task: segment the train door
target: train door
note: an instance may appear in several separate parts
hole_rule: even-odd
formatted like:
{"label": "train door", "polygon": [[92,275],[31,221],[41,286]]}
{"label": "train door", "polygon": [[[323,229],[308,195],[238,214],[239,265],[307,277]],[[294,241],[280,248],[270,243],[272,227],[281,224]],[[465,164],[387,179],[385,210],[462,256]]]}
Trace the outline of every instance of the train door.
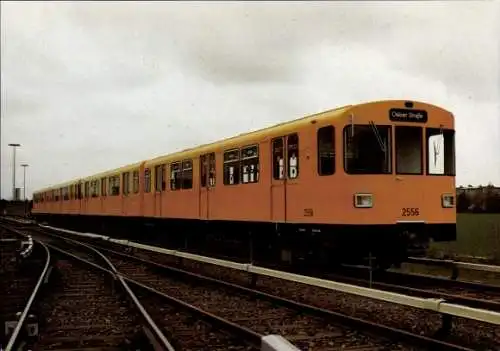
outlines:
{"label": "train door", "polygon": [[106,210],[107,196],[108,193],[107,188],[107,178],[105,177],[100,179],[101,185],[100,207],[100,213],[102,214],[106,214]]}
{"label": "train door", "polygon": [[154,217],[162,217],[162,195],[166,188],[165,178],[166,174],[166,165],[157,165],[154,170],[155,176],[155,180],[154,203]]}
{"label": "train door", "polygon": [[423,161],[425,153],[424,151],[423,128],[411,126],[396,126],[394,129],[395,162],[396,170],[395,182],[393,188],[396,195],[394,201],[396,214],[400,223],[423,223],[423,212],[424,208],[421,207],[425,192],[420,191],[421,187],[418,183],[422,178],[424,167]]}
{"label": "train door", "polygon": [[274,222],[286,222],[286,172],[285,137],[280,137],[272,140],[271,146],[272,150],[272,165],[271,194],[271,220]]}
{"label": "train door", "polygon": [[271,183],[271,220],[275,222],[287,222],[287,204],[294,200],[290,198],[290,187],[297,184],[295,180],[298,176],[298,158],[299,160],[298,138],[298,134],[291,134],[287,136],[276,138],[272,140],[272,159],[273,169]]}
{"label": "train door", "polygon": [[76,209],[78,214],[82,214],[82,207],[81,200],[82,202],[81,195],[81,183],[78,183],[74,186],[76,187],[75,192],[75,196],[77,204]]}
{"label": "train door", "polygon": [[200,156],[200,188],[199,211],[199,218],[207,220],[210,218],[210,212],[209,208],[210,200],[210,193],[215,185],[215,153],[211,153]]}
{"label": "train door", "polygon": [[84,184],[84,192],[82,202],[82,207],[83,211],[85,214],[89,214],[89,206],[90,190],[90,186],[89,181],[85,181]]}
{"label": "train door", "polygon": [[129,173],[125,172],[120,175],[119,176],[122,184],[120,194],[119,193],[120,201],[120,212],[121,216],[126,216],[128,212],[128,208],[129,202],[128,198],[129,194]]}

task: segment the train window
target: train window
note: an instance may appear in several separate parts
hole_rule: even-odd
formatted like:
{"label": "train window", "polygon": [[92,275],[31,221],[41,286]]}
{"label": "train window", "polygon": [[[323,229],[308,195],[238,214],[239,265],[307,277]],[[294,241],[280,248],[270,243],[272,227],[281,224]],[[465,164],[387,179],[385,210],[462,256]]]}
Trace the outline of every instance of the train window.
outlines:
{"label": "train window", "polygon": [[133,193],[135,194],[139,192],[139,171],[133,171]]}
{"label": "train window", "polygon": [[155,190],[158,192],[163,191],[166,189],[165,176],[165,170],[166,166],[164,165],[157,165],[159,166],[155,166]]}
{"label": "train window", "polygon": [[162,166],[162,182],[161,187],[163,192],[164,191],[166,190],[167,172],[167,166],[168,165],[164,164]]}
{"label": "train window", "polygon": [[453,130],[432,128],[427,128],[426,132],[427,146],[427,174],[432,175],[438,175],[455,176],[455,134]]}
{"label": "train window", "polygon": [[330,175],[334,174],[335,170],[335,131],[334,127],[330,125],[321,128],[317,130],[318,153],[318,174],[321,176]]}
{"label": "train window", "polygon": [[69,191],[68,187],[64,187],[63,189],[62,187],[62,196],[64,201],[70,200],[69,199]]}
{"label": "train window", "polygon": [[208,160],[208,155],[201,155],[200,158],[200,185],[202,188],[207,186],[207,180]]}
{"label": "train window", "polygon": [[215,187],[216,183],[216,164],[215,153],[211,153],[208,155],[209,161],[209,170],[208,174],[209,180],[208,185],[209,183],[209,187]]}
{"label": "train window", "polygon": [[106,183],[107,185],[106,178],[101,178],[101,196],[107,196],[107,188]]}
{"label": "train window", "polygon": [[241,149],[241,155],[242,183],[246,184],[247,183],[254,183],[258,182],[259,178],[259,150],[258,145],[252,145],[254,146],[245,147]]}
{"label": "train window", "polygon": [[349,125],[344,128],[344,167],[347,174],[392,174],[391,159],[391,127],[389,126],[371,124],[369,125]]}
{"label": "train window", "polygon": [[423,169],[422,156],[423,142],[422,127],[395,126],[396,171],[397,174],[422,174]]}
{"label": "train window", "polygon": [[181,174],[181,166],[180,162],[173,162],[175,163],[171,163],[170,168],[171,173],[170,176],[170,186],[171,190],[180,190],[181,188],[181,179],[182,181]]}
{"label": "train window", "polygon": [[150,173],[151,173],[149,168],[146,168],[144,172],[144,192],[146,193],[150,193],[151,191],[151,178]]}
{"label": "train window", "polygon": [[232,185],[239,184],[240,180],[239,176],[240,164],[240,160],[239,149],[235,149],[224,152],[224,177],[223,181],[225,185]]}
{"label": "train window", "polygon": [[297,134],[293,134],[288,136],[287,141],[288,171],[288,175],[289,179],[294,179],[298,177],[299,173],[299,140]]}
{"label": "train window", "polygon": [[99,186],[99,181],[97,180],[92,180],[91,183],[91,196],[94,197],[94,198],[99,196],[99,189],[98,184]]}
{"label": "train window", "polygon": [[284,179],[285,175],[284,155],[283,138],[279,137],[281,138],[274,139],[272,143],[273,153],[273,178],[277,180]]}
{"label": "train window", "polygon": [[192,161],[190,160],[184,160],[182,163],[182,188],[185,189],[191,189],[193,184],[193,168]]}
{"label": "train window", "polygon": [[126,172],[122,174],[123,184],[123,195],[128,196],[128,195],[130,192],[130,172]]}
{"label": "train window", "polygon": [[84,196],[85,198],[89,198],[90,196],[90,182],[88,181],[86,182],[85,183],[85,192]]}
{"label": "train window", "polygon": [[110,195],[113,196],[118,196],[120,193],[120,176],[118,175],[114,176],[112,176],[107,179],[109,179],[109,183]]}
{"label": "train window", "polygon": [[200,156],[200,183],[201,187],[207,187],[207,178],[208,180],[208,187],[215,187],[215,177],[216,173],[215,166],[215,153],[211,153]]}

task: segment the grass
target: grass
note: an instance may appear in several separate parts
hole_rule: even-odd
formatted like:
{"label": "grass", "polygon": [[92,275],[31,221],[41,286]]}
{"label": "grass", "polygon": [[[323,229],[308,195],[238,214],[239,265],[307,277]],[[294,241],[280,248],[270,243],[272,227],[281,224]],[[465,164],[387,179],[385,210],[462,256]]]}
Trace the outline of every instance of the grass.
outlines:
{"label": "grass", "polygon": [[444,255],[454,257],[463,257],[471,256],[484,258],[492,263],[500,264],[500,214],[477,214],[461,213],[457,215],[457,241],[448,243],[432,243],[429,252],[429,256],[441,258]]}

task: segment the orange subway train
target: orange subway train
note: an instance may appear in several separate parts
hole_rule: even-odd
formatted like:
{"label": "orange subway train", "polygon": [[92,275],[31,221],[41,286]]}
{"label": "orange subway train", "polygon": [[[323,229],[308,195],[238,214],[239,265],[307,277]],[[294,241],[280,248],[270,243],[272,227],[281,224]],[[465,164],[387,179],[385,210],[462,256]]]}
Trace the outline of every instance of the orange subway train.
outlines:
{"label": "orange subway train", "polygon": [[32,213],[39,220],[70,228],[114,235],[176,248],[225,255],[241,255],[243,259],[264,259],[282,262],[359,263],[370,257],[381,267],[398,264],[411,255],[423,254],[431,241],[456,241],[455,178],[455,134],[453,113],[440,107],[418,101],[390,100],[371,102],[337,108],[256,131],[56,185],[35,192]]}

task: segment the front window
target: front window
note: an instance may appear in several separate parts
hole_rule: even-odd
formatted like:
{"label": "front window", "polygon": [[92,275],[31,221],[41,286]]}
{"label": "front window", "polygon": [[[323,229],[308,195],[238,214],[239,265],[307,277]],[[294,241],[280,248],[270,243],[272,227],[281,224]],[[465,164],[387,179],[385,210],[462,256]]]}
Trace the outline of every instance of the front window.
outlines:
{"label": "front window", "polygon": [[430,175],[438,175],[455,176],[455,151],[454,132],[453,130],[449,130],[433,128],[427,128],[426,134],[427,144],[427,173]]}
{"label": "front window", "polygon": [[422,147],[423,141],[422,127],[395,126],[395,131],[396,166],[396,174],[411,174],[420,175],[423,171],[422,155],[423,145]]}
{"label": "front window", "polygon": [[344,166],[347,174],[388,174],[392,173],[391,164],[391,126],[377,125],[373,124],[367,125],[349,125],[344,128]]}

